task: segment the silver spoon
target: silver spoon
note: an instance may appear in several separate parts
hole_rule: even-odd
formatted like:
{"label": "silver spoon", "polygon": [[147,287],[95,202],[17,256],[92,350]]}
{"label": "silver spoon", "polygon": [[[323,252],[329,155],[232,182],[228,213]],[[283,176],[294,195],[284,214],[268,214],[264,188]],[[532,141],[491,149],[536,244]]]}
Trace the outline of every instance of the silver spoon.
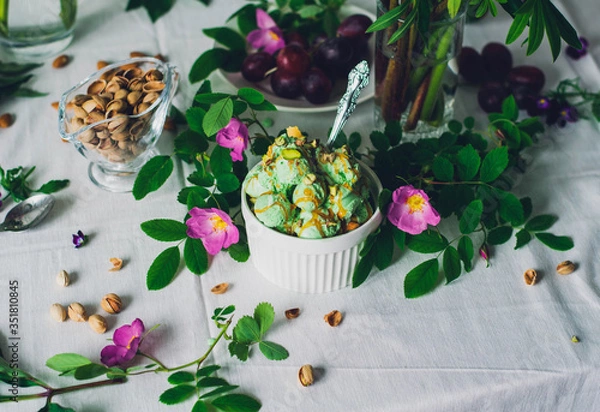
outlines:
{"label": "silver spoon", "polygon": [[0,226],[0,232],[5,231],[22,231],[30,228],[36,225],[45,218],[52,208],[55,202],[54,197],[48,194],[41,194],[30,197],[18,204],[9,211],[5,218],[4,222]]}
{"label": "silver spoon", "polygon": [[328,147],[332,147],[339,133],[342,129],[350,116],[353,112],[356,106],[359,95],[363,88],[366,87],[369,82],[369,76],[370,72],[368,64],[364,59],[354,67],[350,72],[348,76],[348,85],[345,93],[339,102],[336,117],[326,144]]}

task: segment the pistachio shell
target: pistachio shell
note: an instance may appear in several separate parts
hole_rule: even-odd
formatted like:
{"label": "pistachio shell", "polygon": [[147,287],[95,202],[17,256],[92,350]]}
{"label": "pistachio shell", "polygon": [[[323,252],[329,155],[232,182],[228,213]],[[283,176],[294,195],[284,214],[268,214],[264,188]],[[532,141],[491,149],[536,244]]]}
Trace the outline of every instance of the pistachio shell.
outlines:
{"label": "pistachio shell", "polygon": [[145,112],[151,105],[150,103],[139,103],[134,109],[134,114],[141,114]]}
{"label": "pistachio shell", "polygon": [[162,72],[156,69],[150,69],[145,73],[144,78],[147,82],[156,81],[160,81],[162,80],[164,76]]}
{"label": "pistachio shell", "polygon": [[112,138],[108,138],[100,141],[100,143],[97,148],[100,151],[113,151],[113,150],[118,148],[117,142],[111,139]]}
{"label": "pistachio shell", "polygon": [[88,112],[83,108],[79,106],[75,106],[73,109],[73,110],[75,117],[82,119],[83,119],[87,118],[88,114]]}
{"label": "pistachio shell", "polygon": [[112,69],[106,71],[100,75],[100,79],[108,81],[111,80],[117,71],[117,69]]}
{"label": "pistachio shell", "polygon": [[106,80],[102,79],[98,79],[90,84],[86,92],[90,95],[94,95],[102,93],[105,89],[107,84]]}
{"label": "pistachio shell", "polygon": [[101,140],[109,138],[111,136],[110,132],[106,129],[104,129],[97,132],[96,132],[95,136],[99,139]]}
{"label": "pistachio shell", "polygon": [[118,132],[114,132],[111,136],[112,139],[118,142],[123,141],[125,141],[129,139],[129,133],[128,133],[124,131],[120,131]]}
{"label": "pistachio shell", "polygon": [[[123,115],[119,115],[119,116],[114,117],[112,121],[108,123],[108,130],[112,133],[120,133],[124,131],[126,129],[129,119],[128,117]],[[121,139],[114,139],[117,140],[123,140]]]}
{"label": "pistachio shell", "polygon": [[137,66],[135,67],[130,68],[123,73],[123,77],[127,78],[128,79],[141,78],[143,75],[143,70]]}
{"label": "pistachio shell", "polygon": [[161,91],[165,88],[165,84],[161,81],[153,81],[146,83],[143,88],[143,91],[148,93]]}
{"label": "pistachio shell", "polygon": [[142,101],[145,103],[149,103],[151,104],[155,102],[158,98],[160,95],[160,93],[156,92],[151,92],[144,96],[144,97]]}
{"label": "pistachio shell", "polygon": [[130,133],[132,138],[132,140],[137,140],[141,137],[146,125],[146,121],[142,120],[138,120],[137,122],[132,125],[130,129]]}
{"label": "pistachio shell", "polygon": [[127,101],[130,105],[134,106],[140,101],[142,97],[142,93],[139,91],[131,91],[127,96]]}
{"label": "pistachio shell", "polygon": [[128,84],[128,89],[132,91],[142,91],[144,84],[144,80],[141,78],[137,77],[132,79],[131,79]]}
{"label": "pistachio shell", "polygon": [[101,112],[96,110],[93,110],[93,111],[89,113],[87,117],[85,119],[85,123],[87,124],[91,124],[104,120],[104,113]]}
{"label": "pistachio shell", "polygon": [[89,129],[82,132],[77,135],[77,139],[83,143],[92,143],[94,139],[99,140],[96,138],[96,134],[93,129]]}
{"label": "pistachio shell", "polygon": [[88,114],[97,108],[97,105],[95,101],[93,100],[89,100],[85,102],[81,106]]}
{"label": "pistachio shell", "polygon": [[71,102],[78,106],[80,106],[86,101],[90,99],[90,96],[88,95],[84,95],[81,94],[74,96]]}
{"label": "pistachio shell", "polygon": [[127,102],[123,100],[113,100],[108,103],[106,107],[107,114],[106,118],[110,118],[110,116],[108,116],[108,112],[124,113],[127,110],[128,106]]}
{"label": "pistachio shell", "polygon": [[125,100],[127,96],[128,92],[129,94],[128,90],[124,89],[120,89],[119,91],[115,92],[114,96],[114,100]]}
{"label": "pistachio shell", "polygon": [[78,117],[73,117],[70,122],[70,132],[76,131],[80,129],[80,128],[84,126],[84,120]]}

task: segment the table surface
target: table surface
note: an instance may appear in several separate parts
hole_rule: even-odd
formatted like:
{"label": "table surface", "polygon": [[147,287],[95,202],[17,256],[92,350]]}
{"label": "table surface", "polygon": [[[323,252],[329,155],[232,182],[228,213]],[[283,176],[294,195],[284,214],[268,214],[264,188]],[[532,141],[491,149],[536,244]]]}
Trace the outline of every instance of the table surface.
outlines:
{"label": "table surface", "polygon": [[[265,281],[250,263],[239,264],[223,253],[213,258],[209,272],[199,278],[183,268],[172,284],[158,293],[145,290],[145,274],[151,262],[166,246],[147,237],[138,229],[141,222],[158,217],[181,219],[186,210],[174,200],[188,169],[178,163],[166,186],[139,202],[130,195],[109,193],[94,187],[87,177],[88,162],[58,136],[56,112],[50,105],[62,92],[93,71],[98,60],[120,61],[133,50],[163,54],[183,73],[174,105],[187,108],[197,87],[186,80],[195,58],[213,45],[200,29],[219,25],[245,1],[214,2],[209,8],[194,0],[178,0],[172,11],[153,25],[143,9],[125,13],[123,1],[82,2],[74,40],[67,52],[74,60],[60,71],[47,65],[37,70],[31,88],[48,92],[48,96],[34,99],[12,99],[2,104],[0,111],[16,114],[14,127],[0,131],[0,165],[5,168],[36,165],[34,183],[67,177],[70,187],[56,194],[56,205],[44,224],[25,233],[0,233],[0,348],[7,353],[9,281],[19,281],[19,366],[56,385],[72,383],[44,366],[45,360],[60,352],[76,352],[99,362],[99,353],[116,327],[140,317],[148,325],[163,325],[148,337],[145,348],[168,365],[180,365],[201,355],[217,331],[210,319],[214,308],[235,304],[238,316],[251,313],[258,302],[271,301],[278,315],[268,337],[289,349],[289,359],[278,362],[265,360],[256,349],[247,363],[230,357],[224,344],[219,345],[208,360],[223,365],[221,375],[261,401],[264,411],[600,411],[600,283],[599,279],[600,223],[600,133],[596,122],[581,121],[564,129],[552,128],[528,154],[531,165],[517,187],[517,195],[532,197],[535,213],[561,216],[552,231],[573,237],[576,247],[568,252],[553,251],[536,242],[514,252],[513,241],[493,249],[491,267],[478,260],[472,272],[420,299],[406,300],[402,290],[404,275],[424,258],[412,252],[403,252],[390,268],[373,274],[362,287],[319,295],[305,295],[283,290]],[[543,67],[550,88],[561,79],[579,76],[592,91],[600,88],[600,31],[595,19],[599,8],[595,0],[575,2],[555,1],[590,43],[590,55],[577,63],[562,54],[553,66],[546,41],[536,54],[526,59],[524,49],[511,44],[516,65],[528,63]],[[144,410],[191,410],[192,401],[172,408],[158,403],[158,395],[169,387],[165,374],[134,377],[125,385],[58,396],[54,401],[79,411]],[[73,322],[56,323],[49,317],[50,304],[80,301],[92,313],[100,313],[99,300],[108,291],[121,295],[126,309],[117,316],[107,316],[111,333],[96,335],[86,325]],[[503,15],[467,26],[464,43],[480,49],[486,42],[503,40],[511,19]],[[301,115],[276,113],[274,130],[296,123],[313,136],[324,135],[334,119],[332,113]],[[485,116],[477,106],[474,87],[460,87],[455,110],[458,118],[474,114],[481,125]],[[359,106],[345,129],[368,135],[373,128],[373,102]],[[299,385],[296,374],[302,364],[313,364],[318,380],[309,389]],[[345,314],[340,327],[332,328],[323,321],[323,315],[336,308]],[[578,264],[571,276],[557,276],[555,266],[566,258]],[[42,401],[3,404],[2,410],[38,410]],[[80,229],[90,236],[87,246],[74,250],[70,235]],[[542,277],[534,287],[525,286],[522,275],[527,268],[535,268]],[[62,268],[72,274],[73,284],[63,289],[54,280]],[[170,154],[174,133],[165,131],[159,144],[159,151]],[[109,274],[110,257],[124,258],[123,270]],[[209,290],[220,282],[230,282],[229,292],[214,296]],[[302,315],[291,322],[284,318],[285,309],[300,307]],[[348,0],[374,13],[374,0]],[[213,88],[226,91],[224,82],[213,76]],[[2,218],[13,202],[7,202],[0,212]],[[580,344],[571,342],[571,335],[579,336]]]}

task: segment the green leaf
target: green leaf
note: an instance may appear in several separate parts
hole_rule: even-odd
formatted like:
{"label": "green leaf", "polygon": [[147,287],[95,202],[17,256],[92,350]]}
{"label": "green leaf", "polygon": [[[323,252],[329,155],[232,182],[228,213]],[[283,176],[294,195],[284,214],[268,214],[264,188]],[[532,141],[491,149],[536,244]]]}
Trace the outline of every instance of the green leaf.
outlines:
{"label": "green leaf", "polygon": [[542,5],[541,1],[537,1],[534,6],[533,12],[531,16],[530,26],[529,31],[527,51],[527,55],[530,55],[538,49],[542,41],[544,32],[544,19]]}
{"label": "green leaf", "polygon": [[226,62],[229,56],[229,52],[227,50],[220,48],[214,48],[208,50],[198,57],[192,66],[188,75],[189,83],[195,83],[205,79],[215,70],[223,66]]}
{"label": "green leaf", "polygon": [[373,256],[371,253],[368,253],[364,256],[360,257],[357,265],[354,270],[353,274],[352,283],[352,287],[355,288],[359,286],[366,280],[370,273],[373,267],[374,263]]}
{"label": "green leaf", "polygon": [[553,215],[541,215],[534,217],[528,221],[525,225],[525,230],[533,232],[540,231],[544,231],[550,228],[558,219],[558,217]]}
{"label": "green leaf", "polygon": [[210,398],[211,397],[224,393],[237,389],[240,386],[236,385],[225,385],[219,387],[200,396],[200,399]]}
{"label": "green leaf", "polygon": [[448,0],[448,11],[451,18],[454,18],[457,14],[460,8],[461,4],[461,0]]}
{"label": "green leaf", "polygon": [[432,230],[428,230],[418,235],[413,236],[409,236],[406,243],[407,247],[411,250],[420,253],[433,253],[438,252],[442,250],[448,246],[448,240],[442,235]]}
{"label": "green leaf", "polygon": [[44,184],[37,190],[35,191],[38,192],[48,194],[56,192],[68,186],[69,182],[69,180],[52,180]]}
{"label": "green leaf", "polygon": [[448,246],[445,251],[443,255],[443,270],[448,284],[459,277],[461,273],[461,266],[459,254],[457,250],[452,246]]}
{"label": "green leaf", "polygon": [[564,251],[572,249],[574,246],[574,242],[570,237],[564,236],[557,236],[550,233],[544,232],[539,232],[534,234],[536,238],[544,244],[552,249],[560,251]]}
{"label": "green leaf", "polygon": [[267,359],[272,360],[283,360],[288,358],[289,354],[287,350],[282,346],[278,344],[268,341],[260,341],[259,344],[259,349]]}
{"label": "green leaf", "polygon": [[66,372],[77,369],[79,367],[92,363],[92,361],[87,358],[75,353],[61,353],[53,356],[46,361],[46,366],[56,371],[61,372]]}
{"label": "green leaf", "polygon": [[247,243],[238,243],[230,246],[227,250],[232,259],[238,262],[245,262],[249,259],[250,253],[249,248]]}
{"label": "green leaf", "polygon": [[506,221],[510,222],[512,226],[517,226],[521,225],[524,221],[524,214],[523,207],[521,203],[517,197],[511,193],[507,192],[503,192],[502,196],[499,199],[500,203],[499,208],[499,213],[500,217]]}
{"label": "green leaf", "polygon": [[268,101],[266,99],[263,103],[259,104],[249,104],[250,107],[256,111],[277,111],[277,107]]}
{"label": "green leaf", "polygon": [[506,44],[510,44],[517,40],[521,35],[529,22],[529,14],[524,13],[515,15],[514,19],[509,29],[505,42]]}
{"label": "green leaf", "polygon": [[220,386],[226,386],[230,384],[225,380],[225,379],[217,377],[204,377],[198,381],[196,386],[199,388],[215,387]]}
{"label": "green leaf", "polygon": [[[388,46],[394,43],[404,36],[405,34],[413,24],[417,15],[417,8],[414,8],[408,15],[399,29],[394,32],[390,37],[388,41]],[[423,3],[422,1],[418,3]]]}
{"label": "green leaf", "polygon": [[[190,107],[186,112],[186,120],[189,126],[191,131],[196,133],[204,138],[204,131],[202,127],[202,123],[206,114],[206,110],[202,107]],[[206,150],[206,149],[199,151],[202,152]],[[185,136],[181,138],[185,138],[189,136]],[[208,149],[208,143],[206,146]]]}
{"label": "green leaf", "polygon": [[446,158],[441,156],[437,156],[433,162],[432,169],[435,176],[438,180],[446,182],[452,181],[454,177],[454,167],[452,163]]}
{"label": "green leaf", "polygon": [[230,193],[236,191],[240,187],[240,183],[238,179],[235,174],[231,173],[223,173],[225,174],[218,175],[216,179],[216,183],[217,187],[221,193]]}
{"label": "green leaf", "polygon": [[167,379],[170,384],[174,385],[178,385],[182,383],[192,382],[195,381],[195,377],[192,373],[185,371],[180,371],[172,374]]}
{"label": "green leaf", "polygon": [[196,401],[191,411],[192,412],[208,412],[208,410],[207,406],[205,402],[199,399],[199,400]]}
{"label": "green leaf", "polygon": [[517,105],[516,101],[513,95],[509,95],[506,99],[503,100],[502,105],[502,114],[508,119],[512,121],[517,121],[519,114],[519,109]]}
{"label": "green leaf", "polygon": [[201,377],[207,377],[211,375],[222,367],[218,365],[209,365],[199,369],[196,373],[196,377],[200,378]]}
{"label": "green leaf", "polygon": [[238,342],[233,341],[228,345],[229,353],[230,351],[230,356],[235,356],[240,360],[245,362],[248,358],[249,348],[249,344],[238,343]]}
{"label": "green leaf", "polygon": [[271,326],[274,320],[275,316],[275,312],[272,305],[267,302],[262,302],[257,305],[254,311],[253,316],[259,326],[259,332],[261,337],[266,333]]}
{"label": "green leaf", "polygon": [[389,121],[385,126],[384,133],[388,138],[390,145],[395,146],[399,144],[401,140],[402,136],[402,127],[399,121]]}
{"label": "green leaf", "polygon": [[527,219],[531,216],[532,210],[532,203],[531,198],[527,197],[524,197],[520,199],[520,201],[523,207],[524,213],[524,218]]}
{"label": "green leaf", "polygon": [[513,228],[509,226],[501,226],[491,230],[488,234],[487,241],[490,245],[498,245],[507,242],[510,238],[513,232]]}
{"label": "green leaf", "polygon": [[233,162],[230,154],[230,150],[226,148],[219,146],[215,146],[211,154],[210,159],[210,163],[211,169],[216,176],[227,173],[231,173],[233,166]]}
{"label": "green leaf", "polygon": [[75,22],[77,11],[77,0],[60,0],[60,12],[59,14],[62,21],[64,27],[68,30],[72,27]]}
{"label": "green leaf", "polygon": [[191,193],[193,193],[199,197],[205,199],[210,196],[210,191],[204,187],[194,186],[185,187],[180,190],[177,197],[177,200],[179,203],[187,205],[188,203],[188,199]]}
{"label": "green leaf", "polygon": [[463,212],[459,221],[459,228],[462,234],[469,234],[473,232],[478,226],[480,222],[483,211],[483,203],[480,199],[476,199],[469,203]]}
{"label": "green leaf", "polygon": [[420,264],[408,273],[404,281],[404,293],[406,298],[415,298],[423,295],[433,290],[437,282],[438,277],[439,265],[437,258],[433,258]]}
{"label": "green leaf", "polygon": [[176,273],[180,263],[180,252],[178,246],[174,246],[161,252],[153,262],[148,270],[146,279],[146,283],[148,290],[158,290],[167,286],[173,279]]}
{"label": "green leaf", "polygon": [[460,134],[460,133],[462,130],[462,124],[458,121],[454,119],[448,122],[448,128],[450,131],[451,132],[455,134]]}
{"label": "green leaf", "polygon": [[379,270],[383,270],[391,264],[393,255],[394,247],[392,230],[392,226],[388,225],[382,225],[380,234],[378,235],[372,250],[374,264]]}
{"label": "green leaf", "polygon": [[243,344],[249,344],[260,341],[261,338],[260,327],[257,322],[253,317],[248,316],[244,316],[240,318],[233,330],[233,336],[236,341]]}
{"label": "green leaf", "polygon": [[208,254],[203,244],[201,239],[187,238],[184,248],[184,258],[187,268],[193,273],[197,275],[203,275],[208,269]]}
{"label": "green leaf", "polygon": [[472,262],[474,255],[474,247],[471,238],[468,236],[462,236],[459,241],[458,246],[458,252],[459,256],[463,263],[466,272],[470,272],[472,268]]}
{"label": "green leaf", "polygon": [[245,100],[249,103],[254,104],[260,104],[264,102],[265,98],[263,94],[256,90],[252,88],[240,88],[237,93],[239,97]]}
{"label": "green leaf", "polygon": [[390,143],[388,138],[384,133],[377,131],[375,131],[370,134],[370,139],[374,147],[378,150],[382,151],[386,151],[390,148]]}
{"label": "green leaf", "polygon": [[261,408],[261,404],[254,399],[246,395],[240,394],[228,394],[221,397],[215,399],[210,403],[216,408],[226,412],[257,412]]}
{"label": "green leaf", "polygon": [[[209,146],[207,139],[200,132],[188,129],[178,135],[174,141],[175,153],[182,155],[186,155],[191,157],[195,157],[199,153],[205,152]],[[197,108],[190,108],[186,113],[186,117],[190,112],[193,116],[198,110],[203,111],[201,108],[196,107]],[[201,132],[202,117],[198,121],[198,127]]]}
{"label": "green leaf", "polygon": [[463,123],[468,130],[469,130],[473,129],[475,125],[475,121],[474,117],[470,116],[464,119]]}
{"label": "green leaf", "polygon": [[554,21],[560,33],[560,35],[568,44],[577,49],[580,49],[582,45],[579,39],[579,37],[576,31],[573,27],[560,12],[551,2],[546,3],[546,7],[550,9],[552,14],[554,15]]}
{"label": "green leaf", "polygon": [[246,45],[245,39],[237,32],[227,27],[217,27],[215,28],[208,28],[203,30],[203,32],[206,36],[211,38],[215,40],[222,45],[232,50],[240,50],[245,51]]}
{"label": "green leaf", "polygon": [[362,139],[361,135],[357,132],[352,132],[354,133],[351,133],[348,139],[348,144],[351,150],[354,151],[358,150],[361,144],[362,140]]}
{"label": "green leaf", "polygon": [[167,390],[160,395],[159,400],[162,403],[168,405],[174,405],[182,402],[189,398],[196,393],[196,387],[189,385],[179,385],[174,387]]}
{"label": "green leaf", "polygon": [[92,379],[103,375],[109,371],[109,369],[102,365],[94,363],[90,363],[79,367],[74,371],[74,378],[78,380],[83,380]]}
{"label": "green leaf", "polygon": [[148,221],[142,222],[141,228],[144,233],[150,237],[156,240],[169,242],[170,241],[176,241],[187,238],[186,237],[187,226],[181,222],[169,219],[156,219]]}
{"label": "green leaf", "polygon": [[480,174],[480,180],[487,183],[491,182],[498,178],[501,173],[505,170],[508,164],[508,149],[505,147],[500,147],[492,150],[485,156],[481,165]]}
{"label": "green leaf", "polygon": [[473,147],[473,146],[469,144],[464,147],[457,153],[458,165],[458,173],[460,178],[464,181],[468,181],[474,178],[479,170],[481,159],[477,151]]}
{"label": "green leaf", "polygon": [[59,404],[55,403],[51,403],[49,404],[44,406],[39,412],[75,412],[75,410],[71,408],[64,407]]}
{"label": "green leaf", "polygon": [[206,135],[209,136],[215,135],[218,131],[227,126],[232,117],[233,111],[233,102],[230,97],[223,99],[213,105],[207,112],[203,120],[203,129]]}
{"label": "green leaf", "polygon": [[526,230],[520,230],[520,231],[516,233],[516,240],[517,240],[514,250],[518,249],[524,246],[528,243],[529,243],[532,238],[531,234]]}
{"label": "green leaf", "polygon": [[396,23],[400,17],[408,8],[413,2],[403,2],[397,7],[393,8],[381,16],[368,28],[367,27],[366,33],[370,33],[384,29]]}
{"label": "green leaf", "polygon": [[173,171],[173,162],[170,156],[163,155],[161,156],[155,156],[146,163],[139,172],[133,186],[133,195],[136,200],[141,200],[148,194],[160,188],[166,181]]}

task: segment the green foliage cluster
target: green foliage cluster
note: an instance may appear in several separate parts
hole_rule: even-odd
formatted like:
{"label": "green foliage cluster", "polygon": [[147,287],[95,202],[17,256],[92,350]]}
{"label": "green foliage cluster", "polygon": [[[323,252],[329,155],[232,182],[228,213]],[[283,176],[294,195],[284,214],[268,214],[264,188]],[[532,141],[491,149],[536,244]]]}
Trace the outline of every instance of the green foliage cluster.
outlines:
{"label": "green foliage cluster", "polygon": [[549,91],[547,94],[549,99],[555,99],[558,103],[560,107],[576,107],[578,115],[582,118],[588,117],[587,113],[588,109],[587,107],[589,104],[589,110],[595,119],[595,120],[600,122],[600,92],[590,92],[582,87],[579,80],[580,79],[566,79],[561,81],[554,90]]}
{"label": "green foliage cluster", "polygon": [[[570,238],[546,232],[558,219],[548,214],[532,217],[532,203],[529,197],[517,198],[511,191],[513,182],[507,175],[515,168],[521,167],[522,160],[520,154],[523,149],[532,145],[538,135],[545,130],[538,118],[527,118],[518,122],[519,111],[512,95],[503,102],[502,113],[490,113],[488,133],[495,139],[492,148],[488,148],[488,140],[474,129],[474,118],[467,118],[462,124],[456,120],[449,122],[449,130],[438,138],[422,139],[414,143],[403,143],[401,126],[397,123],[389,123],[384,132],[375,131],[369,136],[374,149],[363,155],[372,158],[375,170],[385,189],[379,197],[379,207],[385,214],[390,203],[392,191],[408,183],[426,192],[442,218],[457,217],[460,235],[450,240],[436,228],[414,236],[402,232],[387,220],[367,240],[360,253],[360,260],[353,277],[353,287],[359,286],[365,281],[374,266],[381,270],[391,264],[394,252],[394,243],[400,250],[407,248],[418,253],[435,254],[434,258],[420,264],[407,274],[404,284],[404,295],[410,299],[431,292],[440,282],[439,258],[442,258],[442,272],[448,284],[472,269],[476,241],[480,238],[481,245],[498,245],[507,242],[516,231],[515,249],[521,248],[534,237],[555,250],[568,250],[574,246]],[[355,136],[354,141],[361,139]]]}
{"label": "green foliage cluster", "polygon": [[[273,324],[275,312],[271,304],[263,302],[257,305],[252,316],[242,316],[234,327],[231,337],[227,333],[232,321],[235,309],[233,305],[215,309],[212,319],[219,330],[219,334],[213,339],[207,351],[199,358],[180,366],[169,368],[153,357],[139,350],[136,355],[151,360],[150,364],[128,367],[107,367],[76,353],[63,353],[55,355],[47,360],[46,366],[64,376],[69,376],[78,381],[94,381],[71,386],[55,388],[3,359],[0,353],[0,382],[22,388],[33,387],[43,388],[43,392],[18,396],[18,401],[46,398],[46,403],[39,412],[74,412],[73,409],[63,407],[52,400],[55,396],[84,389],[124,383],[131,377],[153,373],[169,373],[167,380],[171,386],[158,397],[160,402],[167,405],[176,405],[193,397],[197,398],[192,408],[192,412],[201,412],[211,410],[218,410],[228,412],[256,412],[262,407],[259,401],[247,395],[232,392],[240,387],[232,385],[224,378],[213,375],[222,368],[218,365],[204,365],[205,361],[221,339],[229,341],[229,349],[232,356],[244,361],[248,359],[250,345],[256,344],[267,359],[274,360],[283,360],[289,356],[288,351],[281,345],[265,340],[264,337]],[[16,401],[9,395],[0,395],[0,403]],[[145,333],[145,336],[160,325],[157,325]],[[195,366],[195,372],[185,370]],[[105,375],[105,380],[94,380]]]}
{"label": "green foliage cluster", "polygon": [[66,187],[70,181],[66,180],[51,180],[36,189],[32,189],[28,180],[30,176],[35,170],[35,165],[28,170],[21,166],[18,167],[6,170],[6,171],[0,166],[0,184],[6,192],[5,199],[9,196],[16,202],[19,202],[26,199],[36,192],[50,194],[58,191]]}
{"label": "green foliage cluster", "polygon": [[[505,39],[506,44],[513,43],[521,36],[527,26],[529,27],[527,40],[527,55],[531,54],[539,48],[546,33],[554,61],[561,52],[561,40],[578,49],[582,47],[576,32],[572,26],[550,0],[496,0],[514,19]],[[476,18],[481,17],[489,11],[495,17],[497,13],[497,8],[494,0],[434,0],[430,1],[413,0],[403,1],[376,20],[367,31],[372,32],[385,29],[396,23],[401,17],[404,22],[389,38],[390,45],[406,34],[411,26],[415,25],[419,33],[424,36],[428,33],[431,22],[447,17],[453,18],[468,5],[474,8]]]}
{"label": "green foliage cluster", "polygon": [[256,8],[268,10],[271,5],[276,7],[268,13],[283,32],[295,32],[299,33],[310,42],[318,35],[325,32],[329,37],[333,37],[340,22],[338,15],[339,8],[344,4],[346,0],[276,0],[273,4],[264,0],[255,0],[253,4],[248,4],[236,11],[228,18],[227,23],[235,19],[239,32],[231,28],[232,24],[203,30],[204,35],[215,40],[217,46],[205,52],[197,58],[189,73],[189,81],[193,83],[206,79],[214,70],[220,69],[226,72],[239,72],[243,61],[247,55],[246,35],[257,28],[256,17]]}
{"label": "green foliage cluster", "polygon": [[[128,0],[126,7],[126,11],[134,10],[144,6],[150,18],[153,23],[157,21],[161,17],[169,12],[175,3],[175,0]],[[209,5],[211,0],[197,0],[205,5]]]}
{"label": "green foliage cluster", "polygon": [[43,64],[29,63],[25,64],[9,63],[0,62],[0,102],[1,102],[12,96],[21,97],[36,97],[45,96],[46,94],[22,86],[29,80],[34,76],[30,72],[36,68],[41,66]]}
{"label": "green foliage cluster", "polygon": [[[173,171],[173,154],[194,167],[186,179],[190,185],[179,190],[176,200],[189,210],[194,207],[205,208],[217,208],[231,214],[233,221],[237,216],[229,211],[240,203],[241,184],[248,171],[246,156],[241,162],[233,162],[229,150],[214,143],[216,133],[228,124],[232,118],[237,118],[249,127],[256,125],[257,131],[250,138],[252,152],[257,155],[263,155],[274,138],[268,134],[262,122],[256,117],[259,112],[276,110],[275,106],[268,102],[260,92],[249,88],[242,88],[234,95],[212,92],[210,81],[205,81],[196,93],[193,105],[183,114],[176,116],[189,127],[175,138],[174,153],[170,156],[160,155],[149,160],[138,174],[133,189],[133,196],[139,200],[162,186]],[[178,242],[175,246],[167,248],[154,261],[147,273],[147,287],[151,290],[162,289],[170,283],[177,273],[181,262],[180,244],[184,244],[183,257],[187,268],[194,274],[201,275],[208,270],[209,262],[208,255],[201,240],[186,237],[186,226],[183,222],[170,219],[155,219],[141,223],[141,228],[149,236],[161,242]],[[240,219],[237,225],[241,240],[226,250],[235,261],[245,262],[249,256],[246,233]]]}

